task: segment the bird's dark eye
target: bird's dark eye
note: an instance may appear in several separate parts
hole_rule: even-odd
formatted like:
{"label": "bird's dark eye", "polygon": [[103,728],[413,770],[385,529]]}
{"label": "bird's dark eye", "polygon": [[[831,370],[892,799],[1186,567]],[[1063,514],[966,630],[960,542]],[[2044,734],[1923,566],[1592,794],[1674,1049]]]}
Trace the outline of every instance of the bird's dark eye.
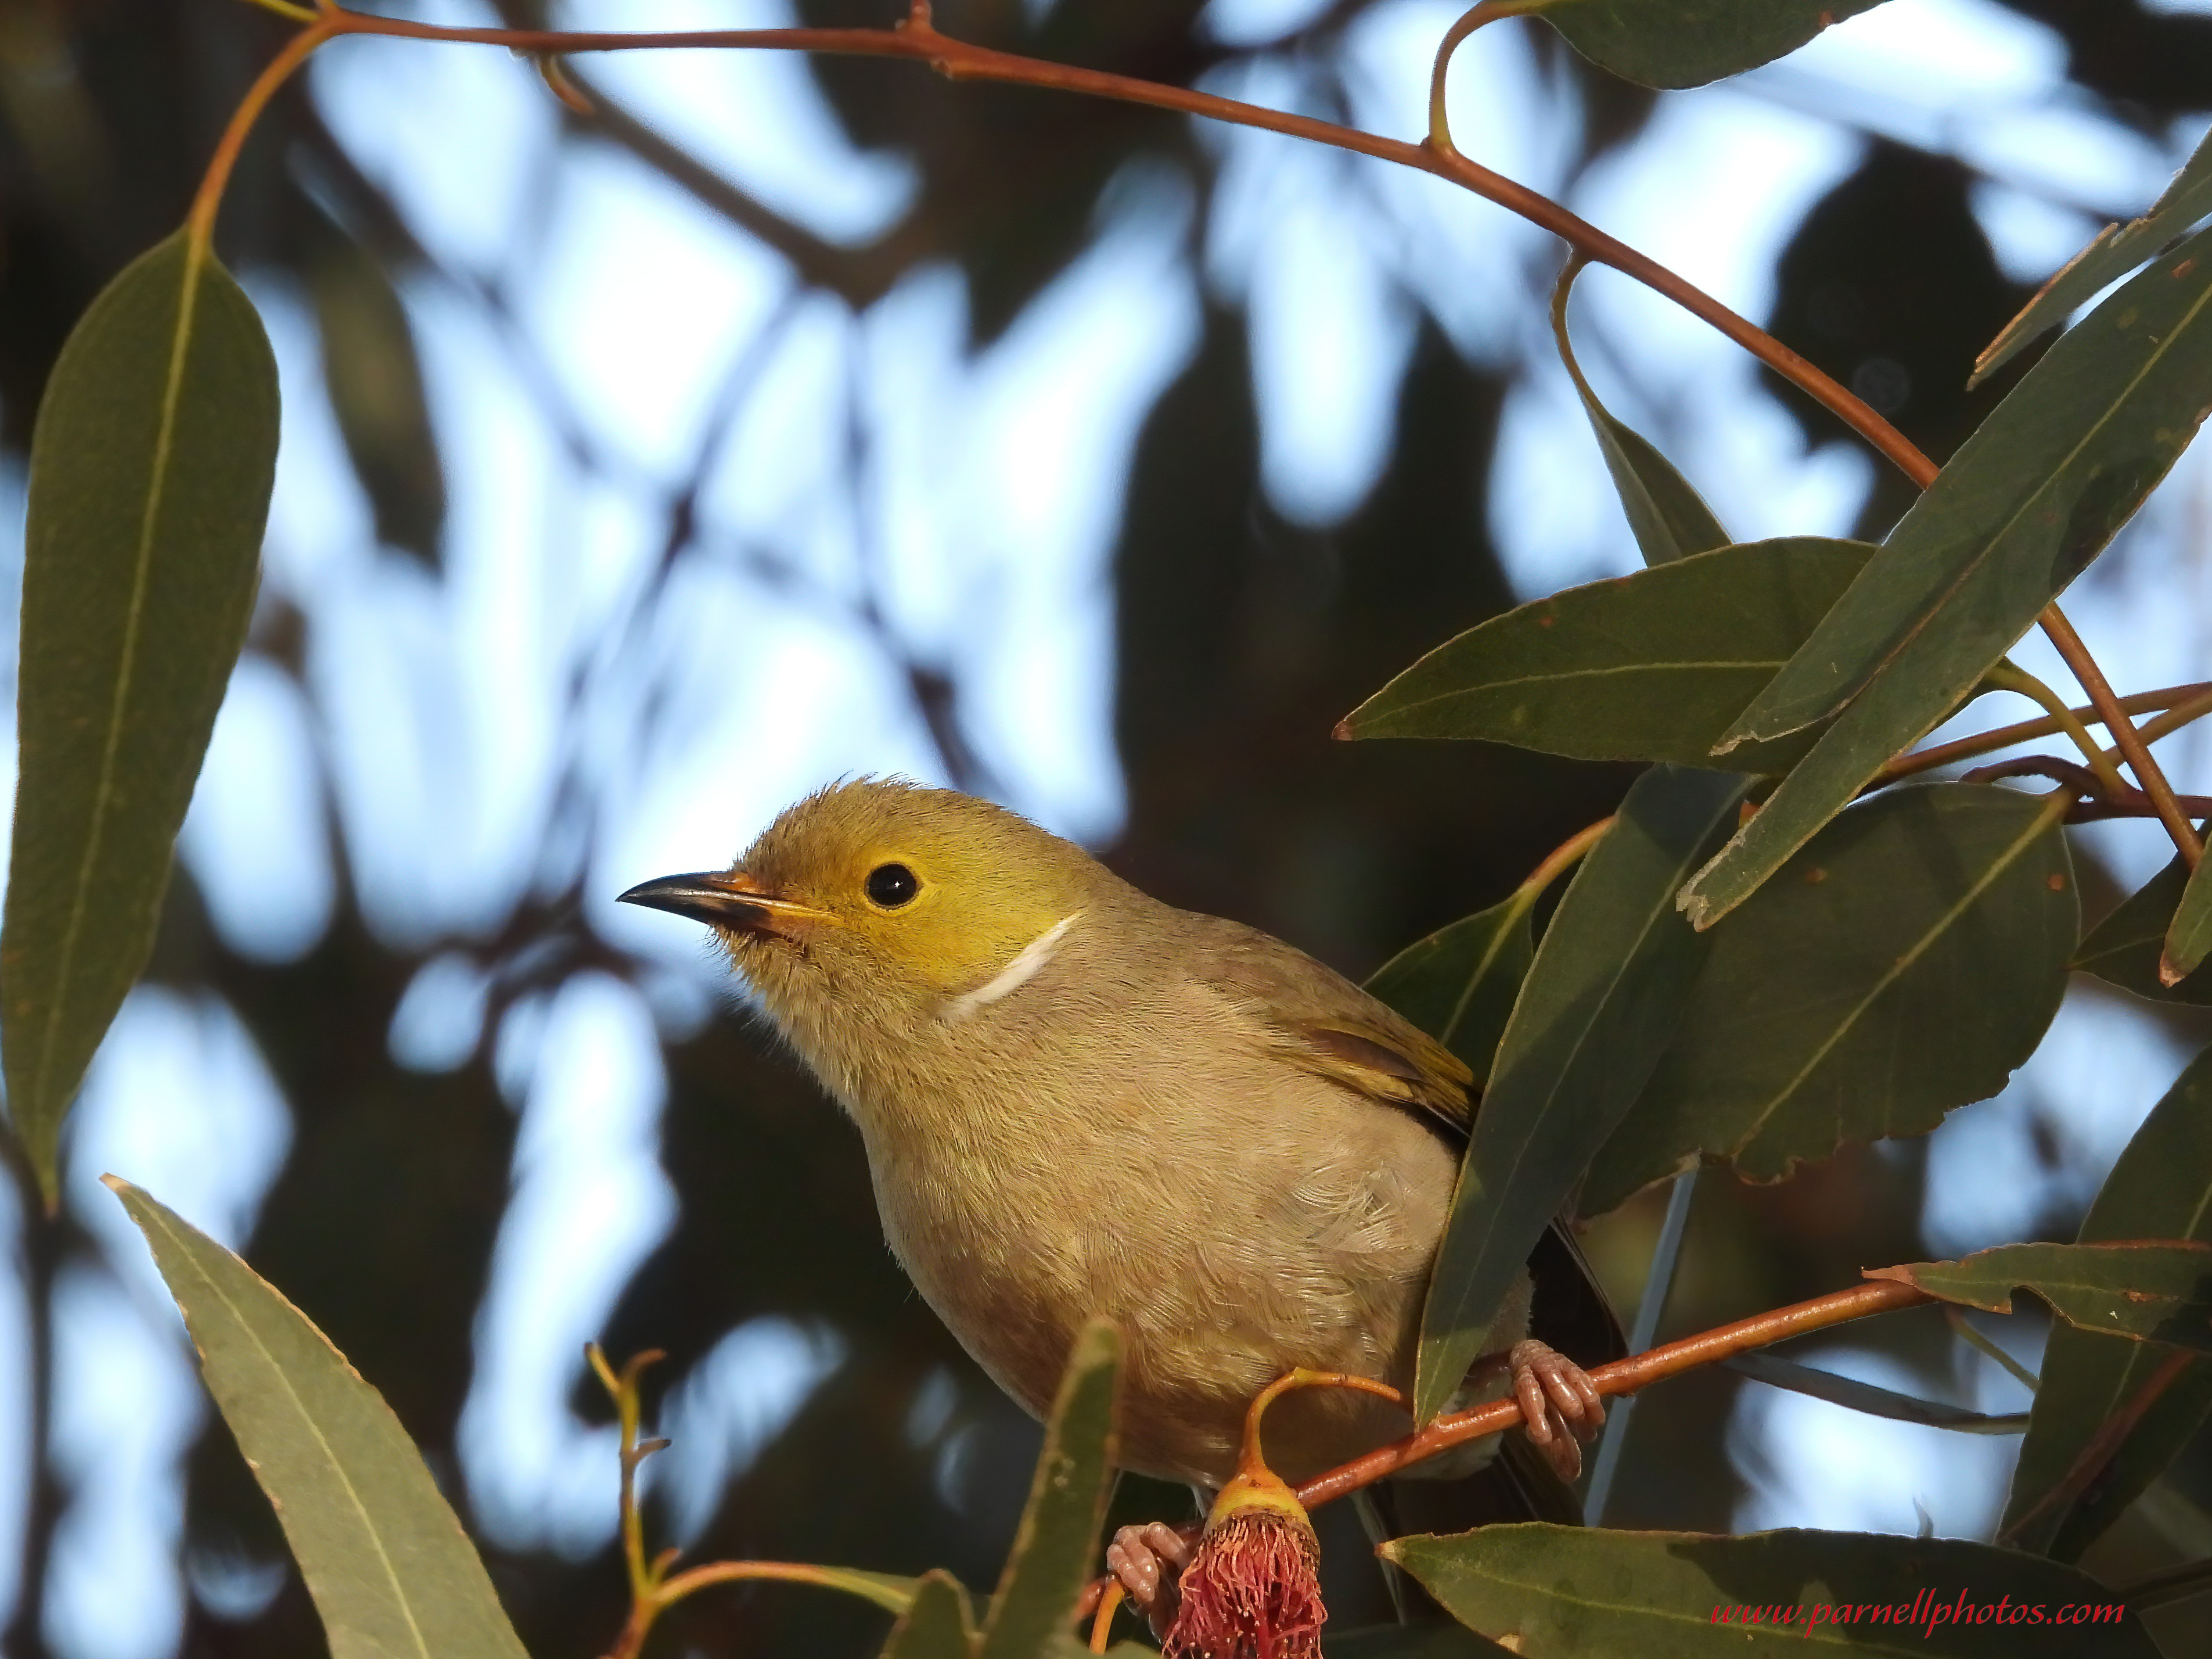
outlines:
{"label": "bird's dark eye", "polygon": [[885,908],[896,908],[908,903],[919,891],[920,881],[909,868],[899,863],[888,863],[878,866],[870,872],[866,881],[866,892],[871,902]]}

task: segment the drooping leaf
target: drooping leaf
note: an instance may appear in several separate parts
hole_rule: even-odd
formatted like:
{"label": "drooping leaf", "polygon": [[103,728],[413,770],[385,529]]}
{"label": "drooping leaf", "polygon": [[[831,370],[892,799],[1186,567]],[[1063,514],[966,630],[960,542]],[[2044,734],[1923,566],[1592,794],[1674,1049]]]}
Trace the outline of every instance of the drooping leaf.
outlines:
{"label": "drooping leaf", "polygon": [[976,1645],[967,1592],[949,1573],[936,1568],[919,1579],[911,1601],[895,1625],[882,1651],[881,1659],[975,1659]]}
{"label": "drooping leaf", "polygon": [[1979,355],[1968,384],[1970,389],[1998,369],[2024,345],[2065,317],[2109,284],[2157,253],[2162,246],[2212,213],[2212,133],[2209,133],[2146,214],[2124,226],[2108,224],[2040,290]]}
{"label": "drooping leaf", "polygon": [[1498,905],[1451,924],[1408,947],[1378,969],[1364,985],[1368,992],[1442,1042],[1470,1067],[1476,1089],[1485,1088],[1511,1006],[1534,955],[1531,921],[1535,895],[1516,894]]}
{"label": "drooping leaf", "polygon": [[1778,875],[1711,932],[1712,946],[1671,1044],[1638,1099],[1595,1158],[1581,1199],[1587,1213],[1601,1213],[1703,1156],[1728,1161],[1747,1180],[1778,1180],[1802,1161],[1828,1157],[1843,1142],[1927,1131],[1954,1107],[1994,1095],[2033,1052],[2060,1003],[2079,918],[2069,858],[2056,814],[2037,798],[1990,785],[1948,784],[1889,790],[1843,814],[1801,849]]}
{"label": "drooping leaf", "polygon": [[1578,259],[1569,265],[1554,293],[1551,319],[1560,356],[1583,402],[1626,515],[1647,566],[1669,563],[1686,555],[1727,546],[1732,540],[1693,486],[1642,436],[1613,417],[1592,389],[1574,354],[1567,321],[1567,300],[1583,262]]}
{"label": "drooping leaf", "polygon": [[1863,543],[1790,537],[1698,552],[1625,576],[1567,589],[1486,621],[1420,658],[1346,717],[1337,729],[1339,737],[1477,738],[1590,759],[1656,759],[1753,772],[1785,771],[1811,746],[1809,735],[1740,747],[1717,759],[1712,745],[1850,585],[1875,550]]}
{"label": "drooping leaf", "polygon": [[2177,986],[2196,971],[2212,950],[2212,875],[2205,875],[2203,863],[2189,877],[2165,938],[2157,973],[2161,985]]}
{"label": "drooping leaf", "polygon": [[2195,971],[2171,987],[2162,982],[2160,973],[2162,949],[2191,873],[2178,856],[2158,875],[2116,907],[2081,943],[2069,965],[2144,997],[2196,1004],[2212,1004],[2212,973]]}
{"label": "drooping leaf", "polygon": [[1098,1319],[1085,1327],[1072,1349],[1023,1518],[981,1639],[981,1659],[1029,1659],[1050,1636],[1068,1627],[1076,1601],[1088,1577],[1105,1512],[1115,1448],[1115,1414],[1121,1339],[1111,1322]]}
{"label": "drooping leaf", "polygon": [[1683,901],[1698,926],[1708,926],[1747,897],[1896,753],[1926,732],[1959,703],[2130,516],[2190,441],[2208,408],[2203,388],[2212,378],[2212,230],[2157,262],[2107,300],[2035,365],[1960,450],[1783,671],[1731,729],[1730,738],[1776,738],[1846,708],[1757,815],[1686,887]]}
{"label": "drooping leaf", "polygon": [[[1528,1659],[1583,1659],[1603,1653],[1666,1659],[1832,1650],[1863,1659],[2157,1659],[2159,1649],[2116,1594],[2081,1571],[2035,1557],[1967,1540],[1791,1529],[1736,1536],[1598,1530],[1540,1523],[1488,1526],[1458,1537],[1414,1536],[1385,1544],[1380,1552],[1407,1570],[1460,1620]],[[2035,1621],[2030,1609],[2087,1608],[2077,1622]]]}
{"label": "drooping leaf", "polygon": [[106,1178],[147,1239],[162,1276],[184,1313],[208,1386],[257,1479],[271,1500],[324,1625],[332,1659],[526,1659],[478,1556],[392,1410],[308,1320],[239,1259],[140,1190],[112,1176]]}
{"label": "drooping leaf", "polygon": [[[2140,1126],[2108,1175],[2082,1223],[2076,1241],[2089,1245],[2147,1235],[2212,1243],[2212,1052],[2192,1061]],[[2003,1526],[2010,1530],[2065,1476],[2102,1426],[2135,1398],[2165,1359],[2165,1351],[2142,1344],[2116,1342],[2054,1324],[2045,1352],[2027,1435],[2014,1473]],[[2150,1485],[2212,1413],[2212,1363],[2197,1361],[2170,1384],[2123,1442],[2094,1485],[2071,1504],[2046,1510],[2018,1533],[2020,1546],[2073,1561]]]}
{"label": "drooping leaf", "polygon": [[2015,1434],[2024,1432],[2029,1420],[2026,1413],[1996,1416],[1944,1402],[1922,1399],[1796,1363],[1764,1350],[1753,1350],[1723,1361],[1723,1366],[1752,1380],[1868,1415],[1962,1432],[1986,1434]]}
{"label": "drooping leaf", "polygon": [[1417,1361],[1416,1417],[1425,1422],[1454,1394],[1530,1251],[1586,1168],[1591,1155],[1631,1105],[1668,1042],[1707,946],[1673,911],[1673,890],[1734,820],[1745,784],[1726,775],[1662,765],[1647,772],[1629,790],[1613,826],[1583,860],[1553,916],[1510,1014],[1475,1125],[1428,1293]]}
{"label": "drooping leaf", "polygon": [[413,334],[404,303],[385,269],[356,243],[334,235],[308,265],[308,286],[316,314],[330,402],[350,461],[371,505],[379,540],[405,550],[432,570],[439,567],[447,503],[445,478]]}
{"label": "drooping leaf", "polygon": [[1529,8],[1553,25],[1584,57],[1624,78],[1655,88],[1673,89],[1697,86],[1748,70],[1793,52],[1832,24],[1870,9],[1881,0],[1540,0]]}
{"label": "drooping leaf", "polygon": [[2212,1351],[2212,1243],[2185,1240],[2131,1240],[2085,1244],[2020,1243],[1991,1247],[1954,1262],[1916,1263],[1866,1271],[1866,1277],[1908,1284],[1941,1299],[1998,1313],[2010,1313],[2014,1290],[2029,1290],[2077,1329]]}
{"label": "drooping leaf", "polygon": [[29,476],[19,676],[20,773],[0,960],[0,1037],[10,1115],[51,1197],[59,1126],[93,1052],[149,956],[175,839],[250,613],[279,430],[274,359],[254,309],[222,267],[179,233],[126,267],[86,311],[57,361],[38,416]]}

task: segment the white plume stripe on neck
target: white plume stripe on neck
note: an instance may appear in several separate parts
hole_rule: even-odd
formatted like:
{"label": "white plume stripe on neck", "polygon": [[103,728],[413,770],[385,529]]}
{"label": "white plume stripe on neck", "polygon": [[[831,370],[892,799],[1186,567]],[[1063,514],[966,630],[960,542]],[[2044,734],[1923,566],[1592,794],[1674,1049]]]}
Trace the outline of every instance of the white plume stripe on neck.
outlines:
{"label": "white plume stripe on neck", "polygon": [[1041,972],[1054,958],[1065,936],[1084,912],[1079,910],[1058,921],[1022,948],[1006,967],[980,987],[947,1000],[940,1016],[948,1022],[957,1022],[1013,992]]}

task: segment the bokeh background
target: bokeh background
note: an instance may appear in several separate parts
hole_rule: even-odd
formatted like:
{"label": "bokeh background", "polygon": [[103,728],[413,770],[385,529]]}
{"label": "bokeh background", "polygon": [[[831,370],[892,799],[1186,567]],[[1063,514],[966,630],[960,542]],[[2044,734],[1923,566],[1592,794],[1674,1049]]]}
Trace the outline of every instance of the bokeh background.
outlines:
{"label": "bokeh background", "polygon": [[[915,1297],[880,1244],[857,1137],[750,1022],[694,927],[611,903],[637,879],[726,862],[784,802],[842,773],[901,773],[988,794],[1089,845],[1161,897],[1267,926],[1352,974],[1507,891],[1550,846],[1611,808],[1629,773],[1477,746],[1331,744],[1331,723],[1419,651],[1519,599],[1632,568],[1635,552],[1542,318],[1561,250],[1518,220],[1437,181],[1277,137],[1023,89],[952,86],[907,65],[697,52],[578,60],[584,119],[503,51],[349,39],[322,52],[252,140],[218,235],[274,338],[286,412],[260,602],[187,822],[155,967],[100,1052],[67,1141],[67,1209],[47,1224],[0,1192],[0,1653],[84,1659],[312,1654],[322,1641],[269,1512],[200,1390],[177,1318],[99,1173],[121,1172],[249,1256],[383,1389],[468,1522],[533,1654],[597,1654],[621,1620],[613,1434],[580,1351],[665,1349],[649,1396],[673,1447],[650,1467],[653,1534],[695,1551],[995,1576],[1038,1441]],[[1990,405],[1961,390],[1974,352],[2096,226],[2148,204],[2212,111],[2212,4],[2202,0],[1895,0],[1730,85],[1658,97],[1593,72],[1538,24],[1486,29],[1460,55],[1449,103],[1460,146],[1670,264],[1832,369],[1940,457]],[[235,0],[0,0],[0,566],[18,575],[24,453],[41,383],[66,330],[106,278],[177,223],[222,118],[287,26]],[[2202,1022],[2083,985],[2013,1087],[1924,1139],[1854,1151],[1773,1189],[1706,1177],[1662,1333],[1685,1331],[1850,1282],[1859,1266],[2069,1231],[2126,1137],[2207,1033]],[[1789,1523],[1987,1536],[2016,1443],[1880,1423],[1711,1373],[1642,1402],[1609,1520],[1715,1530]],[[939,24],[968,38],[1417,136],[1431,48],[1457,8],[1430,0],[942,0]],[[1663,444],[1738,537],[1879,531],[1905,488],[1723,341],[1610,272],[1592,272],[1575,299],[1582,359],[1616,412]],[[2068,604],[2124,690],[2206,677],[2212,473],[2190,457]],[[454,0],[407,9],[435,21],[638,27],[888,22],[896,0]],[[661,1651],[862,1653],[882,1617],[801,1589],[714,1591],[671,1616]],[[1837,1336],[1800,1358],[1991,1411],[2021,1409],[2019,1386],[1916,1315]],[[2212,1550],[2212,1460],[2200,1443],[2094,1558],[2118,1580]],[[2164,862],[2156,829],[2123,823],[2076,839],[2093,911]],[[1625,1312],[1634,1308],[1663,1195],[1647,1194],[1589,1235]],[[1354,1540],[1330,1567],[1345,1619],[1378,1605]],[[2167,746],[2185,787],[2212,788],[2211,757],[2189,735]],[[2032,1364],[2040,1330],[2026,1317],[1986,1327]],[[1130,1515],[1188,1503],[1158,1488],[1123,1491]],[[2035,638],[2021,660],[2073,691]]]}

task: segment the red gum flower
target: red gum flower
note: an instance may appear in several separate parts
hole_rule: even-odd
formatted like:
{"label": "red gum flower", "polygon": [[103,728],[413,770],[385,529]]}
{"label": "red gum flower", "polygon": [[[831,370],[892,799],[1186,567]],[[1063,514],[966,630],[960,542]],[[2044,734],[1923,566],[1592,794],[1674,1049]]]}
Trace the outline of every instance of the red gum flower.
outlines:
{"label": "red gum flower", "polygon": [[1202,1540],[1181,1579],[1179,1611],[1164,1644],[1164,1659],[1320,1659],[1319,1632],[1326,1619],[1318,1579],[1319,1550],[1312,1524],[1291,1489],[1249,1453],[1244,1465],[1223,1489],[1208,1517]]}

